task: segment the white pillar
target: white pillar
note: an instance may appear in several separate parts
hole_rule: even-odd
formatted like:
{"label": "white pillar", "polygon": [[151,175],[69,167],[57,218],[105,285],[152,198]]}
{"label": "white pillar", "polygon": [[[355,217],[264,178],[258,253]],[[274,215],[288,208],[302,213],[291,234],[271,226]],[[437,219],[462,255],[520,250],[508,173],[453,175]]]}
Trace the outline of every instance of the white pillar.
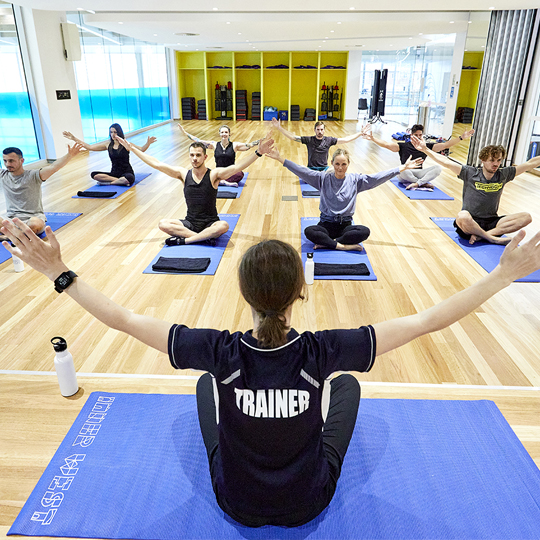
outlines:
{"label": "white pillar", "polygon": [[459,90],[459,85],[461,78],[461,74],[467,34],[466,32],[462,32],[456,34],[449,85],[442,136],[446,138],[451,137],[452,133]]}
{"label": "white pillar", "polygon": [[358,116],[358,101],[360,93],[360,80],[362,56],[362,51],[358,50],[359,51],[354,50],[349,52],[348,58],[347,73],[345,113],[345,120],[356,120]]}
{"label": "white pillar", "polygon": [[[29,63],[25,67],[30,73],[33,84],[29,86],[29,91],[38,111],[46,159],[57,159],[65,154],[67,141],[62,135],[62,130],[70,131],[79,138],[83,137],[82,125],[73,62],[65,60],[60,22],[66,22],[66,16],[64,12],[37,10],[14,6],[18,23],[23,23],[19,31],[23,53]],[[58,100],[56,90],[69,90],[71,99]]]}

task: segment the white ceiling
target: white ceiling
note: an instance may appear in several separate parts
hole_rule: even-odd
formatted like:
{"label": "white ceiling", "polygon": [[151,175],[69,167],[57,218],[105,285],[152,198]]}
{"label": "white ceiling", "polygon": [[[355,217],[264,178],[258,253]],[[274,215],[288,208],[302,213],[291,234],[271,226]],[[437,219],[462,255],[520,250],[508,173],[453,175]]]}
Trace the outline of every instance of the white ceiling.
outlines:
{"label": "white ceiling", "polygon": [[[489,23],[489,9],[521,9],[536,8],[538,0],[453,0],[452,7],[455,11],[432,10],[444,4],[430,0],[401,0],[399,4],[392,0],[380,0],[375,4],[366,0],[309,0],[309,11],[304,9],[308,0],[275,0],[271,3],[251,2],[244,0],[228,0],[200,2],[201,9],[196,11],[197,3],[192,0],[163,0],[149,4],[147,0],[119,0],[112,5],[109,0],[19,0],[18,4],[37,9],[66,11],[91,10],[96,14],[83,11],[86,24],[146,41],[160,43],[182,50],[268,50],[395,50],[424,44],[445,34],[468,31],[467,50],[482,50]],[[180,33],[193,33],[198,35],[189,37],[176,35]]]}

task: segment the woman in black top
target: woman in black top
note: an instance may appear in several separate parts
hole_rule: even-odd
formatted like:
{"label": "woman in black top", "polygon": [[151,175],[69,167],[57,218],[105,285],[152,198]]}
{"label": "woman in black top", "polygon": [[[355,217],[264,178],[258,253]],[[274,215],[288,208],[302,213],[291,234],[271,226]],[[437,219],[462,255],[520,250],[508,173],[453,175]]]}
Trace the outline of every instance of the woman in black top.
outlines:
{"label": "woman in black top", "polygon": [[297,526],[315,518],[332,499],[355,423],[361,391],[355,378],[347,374],[333,378],[330,384],[329,407],[322,410],[324,388],[331,374],[340,371],[369,371],[377,354],[381,355],[425,334],[443,329],[479,307],[482,303],[514,281],[540,269],[540,232],[520,247],[526,232],[519,231],[506,248],[497,267],[475,284],[423,312],[355,329],[297,333],[291,326],[293,304],[304,296],[304,280],[302,262],[296,250],[288,244],[275,240],[264,241],[251,247],[242,258],[239,269],[240,292],[251,308],[254,329],[244,333],[205,329],[193,329],[129,311],[112,301],[76,276],[62,261],[59,244],[50,227],[45,228],[49,242],[42,241],[22,221],[3,220],[1,230],[13,243],[3,242],[5,248],[57,284],[66,282],[62,289],[85,309],[108,326],[126,333],[169,356],[170,363],[177,369],[193,368],[208,371],[197,384],[197,402],[202,435],[207,451],[212,482],[218,504],[230,516],[248,526],[276,525]]}
{"label": "woman in black top", "polygon": [[[259,139],[250,143],[240,143],[230,141],[230,128],[226,125],[221,126],[219,130],[220,137],[220,141],[208,141],[202,140],[186,132],[182,125],[178,124],[180,129],[187,137],[193,141],[205,144],[206,148],[214,150],[214,156],[217,167],[229,167],[235,163],[236,152],[241,151],[246,151],[260,143]],[[231,187],[238,187],[238,182],[243,178],[244,172],[239,172],[226,180],[222,180],[219,184]]]}
{"label": "woman in black top", "polygon": [[[110,172],[95,171],[91,173],[91,177],[97,181],[99,185],[120,185],[131,186],[135,180],[135,176],[129,160],[129,151],[121,145],[115,140],[116,136],[125,138],[124,132],[119,124],[115,123],[110,126],[109,130],[110,140],[92,144],[88,144],[74,136],[73,134],[67,131],[62,132],[65,137],[82,145],[86,149],[90,151],[101,151],[108,150],[109,156],[111,161],[112,167]],[[146,143],[142,147],[136,146],[139,150],[144,152],[158,139],[149,136]]]}

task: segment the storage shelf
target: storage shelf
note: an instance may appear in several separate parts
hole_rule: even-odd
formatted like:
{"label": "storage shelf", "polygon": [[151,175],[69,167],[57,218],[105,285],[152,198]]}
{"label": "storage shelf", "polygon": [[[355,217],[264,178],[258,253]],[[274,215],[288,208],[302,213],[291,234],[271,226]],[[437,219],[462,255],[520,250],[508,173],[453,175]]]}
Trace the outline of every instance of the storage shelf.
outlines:
{"label": "storage shelf", "polygon": [[[320,92],[323,82],[343,88],[343,103],[345,103],[345,93],[347,78],[347,69],[337,69],[320,67],[328,65],[348,66],[348,52],[343,51],[331,52],[298,51],[290,52],[281,51],[245,52],[224,51],[214,52],[201,51],[195,52],[176,51],[178,80],[179,101],[184,97],[193,97],[198,100],[206,99],[206,118],[213,118],[219,115],[219,111],[215,111],[214,89],[217,79],[220,84],[232,83],[233,95],[236,90],[246,90],[249,104],[248,118],[251,117],[252,92],[260,92],[260,114],[262,119],[264,107],[269,106],[288,111],[290,117],[291,105],[299,105],[302,119],[306,108],[315,109],[317,118],[321,113]],[[236,100],[233,99],[233,118],[237,117]],[[260,68],[243,68],[236,65],[260,65]],[[267,66],[286,64],[287,68],[271,68]],[[299,65],[311,65],[317,68],[294,68]],[[232,66],[224,68],[215,68],[216,65]],[[218,80],[222,74],[227,80]]]}

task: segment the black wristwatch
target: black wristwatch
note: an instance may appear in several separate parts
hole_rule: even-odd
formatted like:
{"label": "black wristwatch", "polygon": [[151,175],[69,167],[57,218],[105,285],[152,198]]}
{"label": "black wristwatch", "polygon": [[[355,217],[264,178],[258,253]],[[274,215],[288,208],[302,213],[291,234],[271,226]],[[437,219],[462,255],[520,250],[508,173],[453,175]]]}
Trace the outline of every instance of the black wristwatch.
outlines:
{"label": "black wristwatch", "polygon": [[54,281],[54,285],[55,289],[58,293],[62,293],[66,289],[73,283],[74,278],[78,277],[76,273],[70,270],[71,271],[64,272],[57,278]]}
{"label": "black wristwatch", "polygon": [[256,150],[255,149],[255,153],[258,157],[262,157],[262,154],[258,152],[260,151]]}

